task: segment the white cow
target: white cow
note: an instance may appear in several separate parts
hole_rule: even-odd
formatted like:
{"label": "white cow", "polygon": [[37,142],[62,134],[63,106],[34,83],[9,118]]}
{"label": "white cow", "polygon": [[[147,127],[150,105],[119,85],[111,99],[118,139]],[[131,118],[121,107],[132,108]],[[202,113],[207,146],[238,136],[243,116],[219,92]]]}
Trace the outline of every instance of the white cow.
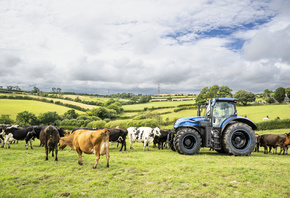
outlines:
{"label": "white cow", "polygon": [[160,130],[158,127],[154,128],[148,127],[138,127],[140,128],[134,127],[130,127],[127,129],[130,142],[130,149],[133,149],[132,144],[132,143],[137,142],[142,142],[143,144],[143,152],[145,149],[146,145],[148,145],[148,152],[149,150],[149,146],[153,141],[155,136],[159,136],[161,135]]}

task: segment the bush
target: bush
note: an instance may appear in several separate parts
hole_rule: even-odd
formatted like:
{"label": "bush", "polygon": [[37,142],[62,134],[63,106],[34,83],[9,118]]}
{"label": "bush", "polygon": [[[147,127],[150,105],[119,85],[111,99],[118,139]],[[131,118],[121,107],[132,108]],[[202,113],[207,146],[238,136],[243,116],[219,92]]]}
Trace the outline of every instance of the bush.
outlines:
{"label": "bush", "polygon": [[128,121],[116,120],[118,121],[111,121],[107,123],[106,123],[105,127],[108,128],[117,128],[115,127],[124,128],[128,128],[127,125]]}
{"label": "bush", "polygon": [[281,120],[277,119],[278,120],[273,120],[261,122],[257,123],[258,130],[268,130],[279,129],[290,128],[290,119]]}
{"label": "bush", "polygon": [[94,121],[87,124],[87,127],[92,128],[104,128],[106,124],[106,122],[102,120],[98,120],[100,121]]}

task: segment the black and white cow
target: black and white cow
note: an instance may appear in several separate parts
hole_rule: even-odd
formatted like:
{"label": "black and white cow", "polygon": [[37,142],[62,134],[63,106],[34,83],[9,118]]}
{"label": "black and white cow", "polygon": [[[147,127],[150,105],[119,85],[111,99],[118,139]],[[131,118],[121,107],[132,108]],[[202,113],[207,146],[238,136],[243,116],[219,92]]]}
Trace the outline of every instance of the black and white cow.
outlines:
{"label": "black and white cow", "polygon": [[8,144],[8,148],[10,148],[10,141],[12,141],[17,140],[17,141],[21,140],[25,140],[26,142],[26,149],[28,149],[28,142],[29,140],[31,149],[33,149],[32,144],[32,136],[35,136],[36,134],[33,127],[32,126],[28,127],[15,127],[11,126],[13,127],[8,127],[4,129],[5,140],[4,141],[4,147],[6,150],[7,146],[7,142]]}
{"label": "black and white cow", "polygon": [[142,142],[143,144],[143,151],[144,151],[146,146],[148,146],[148,152],[149,150],[149,146],[153,141],[155,136],[159,136],[161,135],[160,130],[158,127],[154,128],[148,127],[140,127],[138,128],[134,127],[130,127],[127,129],[130,142],[130,149],[133,149],[132,144],[132,143],[137,142]]}
{"label": "black and white cow", "polygon": [[167,130],[168,131],[160,130],[161,135],[159,136],[155,136],[154,141],[153,140],[154,146],[152,147],[156,147],[156,144],[158,144],[158,149],[161,149],[159,148],[163,149],[164,144],[166,145],[168,143],[169,139],[169,134],[173,131]]}
{"label": "black and white cow", "polygon": [[126,129],[114,128],[109,128],[108,130],[110,131],[109,140],[111,142],[117,142],[122,144],[121,147],[120,151],[122,151],[124,145],[124,151],[126,151],[126,139],[128,132]]}

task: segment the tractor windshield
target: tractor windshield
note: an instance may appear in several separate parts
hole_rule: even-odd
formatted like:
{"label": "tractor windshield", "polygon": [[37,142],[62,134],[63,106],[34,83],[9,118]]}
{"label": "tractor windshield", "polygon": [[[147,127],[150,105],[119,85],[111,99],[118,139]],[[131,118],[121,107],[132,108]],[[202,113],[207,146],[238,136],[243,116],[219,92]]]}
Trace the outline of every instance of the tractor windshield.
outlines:
{"label": "tractor windshield", "polygon": [[232,103],[220,101],[217,101],[214,106],[213,109],[213,127],[220,127],[224,120],[225,120],[230,117],[230,116],[235,114],[235,105]]}

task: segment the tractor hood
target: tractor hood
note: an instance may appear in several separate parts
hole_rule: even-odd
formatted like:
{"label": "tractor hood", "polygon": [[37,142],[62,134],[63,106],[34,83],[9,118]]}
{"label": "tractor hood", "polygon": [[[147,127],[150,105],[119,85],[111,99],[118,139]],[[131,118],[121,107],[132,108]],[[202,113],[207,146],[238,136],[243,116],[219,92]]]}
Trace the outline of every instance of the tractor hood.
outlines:
{"label": "tractor hood", "polygon": [[206,117],[201,117],[195,116],[197,117],[184,117],[179,119],[175,121],[174,128],[189,126],[199,126],[199,122],[202,121],[206,121]]}

